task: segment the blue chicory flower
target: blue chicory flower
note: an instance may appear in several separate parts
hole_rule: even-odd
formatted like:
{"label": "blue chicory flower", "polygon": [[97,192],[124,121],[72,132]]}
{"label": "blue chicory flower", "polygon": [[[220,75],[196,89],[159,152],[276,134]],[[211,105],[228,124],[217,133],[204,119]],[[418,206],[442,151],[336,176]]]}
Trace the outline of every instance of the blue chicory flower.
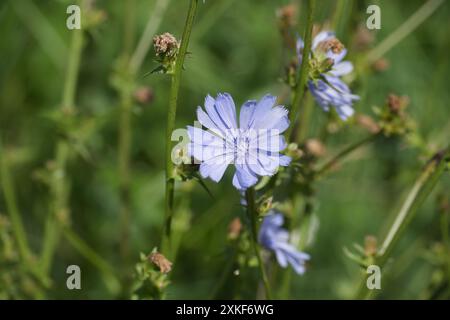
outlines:
{"label": "blue chicory flower", "polygon": [[216,100],[208,95],[205,99],[205,112],[201,107],[197,107],[197,117],[201,125],[210,130],[204,130],[198,127],[188,126],[188,133],[191,141],[188,146],[189,155],[200,161],[200,173],[203,178],[209,178],[216,182],[220,181],[228,165],[234,164],[236,171],[233,178],[233,185],[239,190],[244,190],[256,184],[259,176],[269,176],[274,174],[280,165],[285,166],[289,165],[291,158],[278,153],[287,147],[282,133],[289,127],[288,112],[283,106],[274,106],[277,98],[271,95],[265,95],[260,101],[250,100],[243,104],[240,110],[239,125],[236,115],[236,108],[232,98],[228,93],[217,95]]}
{"label": "blue chicory flower", "polygon": [[[308,87],[311,93],[320,106],[328,113],[330,105],[334,107],[341,119],[345,120],[352,116],[354,112],[352,105],[354,100],[360,100],[357,95],[352,94],[346,83],[342,81],[340,77],[352,72],[353,66],[351,62],[343,60],[347,52],[345,48],[341,47],[337,48],[331,48],[323,45],[334,41],[340,44],[336,38],[334,32],[326,31],[322,31],[315,36],[312,43],[312,56],[317,57],[321,56],[331,62],[331,70],[321,74],[319,79],[309,79],[308,83]],[[304,47],[304,43],[302,39],[298,37],[297,46],[297,52],[301,65],[302,55],[302,51]]]}
{"label": "blue chicory flower", "polygon": [[272,211],[270,214],[265,217],[261,225],[259,233],[259,241],[262,246],[275,253],[276,258],[280,266],[284,268],[289,264],[291,265],[297,274],[303,274],[305,271],[305,262],[311,258],[308,254],[298,251],[295,246],[289,243],[289,233],[282,226],[284,222],[284,216],[280,213],[276,213]]}

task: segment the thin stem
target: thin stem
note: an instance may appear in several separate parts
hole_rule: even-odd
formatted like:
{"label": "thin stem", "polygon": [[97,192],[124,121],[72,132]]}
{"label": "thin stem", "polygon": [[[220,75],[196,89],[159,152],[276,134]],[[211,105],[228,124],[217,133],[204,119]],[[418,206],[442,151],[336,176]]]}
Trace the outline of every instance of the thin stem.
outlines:
{"label": "thin stem", "polygon": [[[121,231],[120,250],[124,269],[127,268],[129,256],[129,238],[131,214],[130,191],[130,175],[131,141],[132,135],[131,128],[132,96],[132,75],[128,73],[124,69],[125,85],[121,86],[120,94],[121,104],[119,118],[118,158],[120,205],[120,219]],[[134,16],[135,0],[130,0],[125,2],[124,29],[124,34],[123,41],[124,47],[122,57],[125,66],[128,66],[134,39]]]}
{"label": "thin stem", "polygon": [[[450,157],[450,147],[443,152],[436,155],[426,166],[416,181],[408,195],[383,241],[381,246],[377,253],[374,263],[382,269],[391,254],[393,249],[405,231],[407,227],[417,211],[431,192],[444,172]],[[356,298],[362,299],[367,298],[374,294],[373,290],[369,291],[366,285],[367,275],[363,275]]]}
{"label": "thin stem", "polygon": [[307,22],[304,35],[304,47],[302,55],[302,63],[300,67],[300,72],[293,96],[292,104],[290,114],[289,113],[290,126],[286,134],[287,140],[290,140],[291,135],[294,127],[297,116],[300,110],[300,102],[304,95],[306,84],[308,78],[309,68],[309,62],[311,47],[311,43],[313,24],[313,19],[315,7],[315,0],[308,0],[308,15]]}
{"label": "thin stem", "polygon": [[172,142],[171,138],[175,125],[176,114],[179,90],[182,71],[192,29],[198,2],[198,0],[191,0],[188,13],[183,32],[180,48],[176,62],[174,74],[172,76],[166,130],[166,156],[165,177],[166,181],[165,190],[165,212],[163,232],[161,246],[161,250],[167,257],[171,257],[171,246],[170,242],[171,226],[171,222],[173,217],[174,201],[174,191],[175,183],[173,175],[173,163],[171,158],[172,146]]}
{"label": "thin stem", "polygon": [[0,168],[1,186],[5,199],[7,211],[10,218],[13,232],[18,249],[22,264],[25,270],[36,277],[44,287],[49,287],[50,281],[46,275],[42,273],[40,269],[35,267],[35,258],[30,248],[22,218],[17,204],[16,194],[13,181],[10,174],[10,169],[7,158],[7,153],[2,147],[2,143],[0,140]]}
{"label": "thin stem", "polygon": [[255,191],[253,187],[246,189],[247,213],[248,217],[251,223],[252,244],[254,249],[255,254],[257,258],[264,287],[265,291],[266,299],[270,299],[272,297],[268,278],[266,272],[261,254],[258,242],[257,221],[257,214],[255,206]]}
{"label": "thin stem", "polygon": [[318,178],[319,177],[325,174],[343,158],[360,147],[366,144],[375,140],[379,135],[380,134],[373,134],[369,136],[368,136],[357,142],[347,147],[340,152],[327,162],[319,169],[318,169],[316,174]]}
{"label": "thin stem", "polygon": [[142,64],[148,51],[150,48],[152,41],[154,35],[158,29],[161,23],[170,0],[157,0],[157,1],[154,7],[146,25],[144,32],[139,41],[137,47],[130,60],[130,70],[132,74],[135,74]]}
{"label": "thin stem", "polygon": [[[66,172],[66,166],[70,152],[70,147],[65,139],[60,139],[57,144],[55,166],[52,177],[51,182],[52,211],[47,218],[43,247],[41,255],[41,268],[43,272],[48,272],[52,262],[54,252],[58,243],[57,239],[59,238],[58,224],[55,220],[68,215],[69,211],[68,205],[69,195],[69,183]],[[83,44],[83,30],[72,30],[72,36],[67,70],[64,87],[61,107],[64,113],[71,114],[75,106],[75,95],[78,77],[81,56]]]}
{"label": "thin stem", "polygon": [[15,191],[12,180],[10,174],[10,169],[6,159],[7,155],[5,151],[2,147],[1,140],[0,142],[0,162],[1,184],[2,189],[7,207],[7,211],[9,215],[11,222],[13,232],[19,249],[19,253],[21,257],[22,261],[25,265],[30,262],[31,254],[23,223],[17,204],[16,196]]}
{"label": "thin stem", "polygon": [[296,141],[301,142],[303,142],[306,138],[308,133],[310,121],[309,122],[314,105],[314,100],[311,95],[306,94],[305,96],[304,103],[304,107],[303,109],[302,116],[299,120],[299,126]]}
{"label": "thin stem", "polygon": [[100,256],[81,238],[74,232],[69,228],[63,226],[62,231],[64,236],[71,245],[88,261],[95,267],[99,270],[104,278],[106,286],[114,293],[118,292],[120,285],[113,268],[111,268],[110,264],[106,261]]}
{"label": "thin stem", "polygon": [[407,36],[411,33],[422,23],[435,11],[438,9],[440,5],[444,3],[444,0],[428,0],[412,15],[398,28],[373,49],[368,53],[367,59],[370,64],[378,60],[397,44],[403,40]]}

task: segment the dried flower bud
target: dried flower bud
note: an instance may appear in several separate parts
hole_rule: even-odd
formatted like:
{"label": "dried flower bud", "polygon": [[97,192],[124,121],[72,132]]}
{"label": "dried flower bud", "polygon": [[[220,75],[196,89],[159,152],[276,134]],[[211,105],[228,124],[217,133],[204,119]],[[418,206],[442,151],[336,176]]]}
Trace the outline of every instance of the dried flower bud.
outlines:
{"label": "dried flower bud", "polygon": [[276,13],[278,20],[279,18],[280,28],[285,28],[294,26],[296,22],[295,20],[297,15],[297,6],[294,4],[288,4],[278,9]]}
{"label": "dried flower bud", "polygon": [[377,240],[375,236],[369,235],[365,237],[364,247],[365,253],[368,256],[374,256],[377,252]]}
{"label": "dried flower bud", "polygon": [[370,44],[374,42],[374,37],[373,33],[369,31],[365,25],[366,24],[360,24],[357,29],[355,36],[355,38],[354,45],[356,50],[364,50],[368,48]]}
{"label": "dried flower bud", "polygon": [[230,240],[234,240],[238,238],[242,229],[242,224],[240,218],[236,217],[230,223],[228,227],[228,237]]}
{"label": "dried flower bud", "polygon": [[171,271],[172,267],[172,262],[169,261],[165,256],[158,252],[154,252],[150,254],[149,258],[152,263],[159,268],[161,273],[167,273]]}
{"label": "dried flower bud", "polygon": [[135,90],[134,95],[135,100],[140,103],[143,104],[149,103],[153,101],[154,95],[153,90],[149,87],[144,86]]}
{"label": "dried flower bud", "polygon": [[380,59],[379,59],[372,64],[373,69],[378,72],[382,72],[388,69],[389,67],[389,62],[387,59],[383,58],[382,58]]}
{"label": "dried flower bud", "polygon": [[399,114],[408,106],[409,102],[409,98],[405,96],[398,96],[394,94],[390,94],[388,97],[387,102],[389,109],[392,113]]}
{"label": "dried flower bud", "polygon": [[307,152],[315,157],[321,157],[326,154],[326,149],[324,145],[317,139],[308,139],[305,144],[305,148]]}
{"label": "dried flower bud", "polygon": [[380,128],[378,124],[369,116],[360,114],[361,115],[357,115],[356,120],[357,124],[359,125],[370,132],[374,134],[379,132],[380,130]]}
{"label": "dried flower bud", "polygon": [[153,42],[155,50],[157,56],[162,57],[167,57],[171,58],[175,56],[176,56],[177,52],[178,52],[179,44],[175,37],[171,34],[166,32],[167,33],[165,33],[161,35],[157,35],[153,38]]}

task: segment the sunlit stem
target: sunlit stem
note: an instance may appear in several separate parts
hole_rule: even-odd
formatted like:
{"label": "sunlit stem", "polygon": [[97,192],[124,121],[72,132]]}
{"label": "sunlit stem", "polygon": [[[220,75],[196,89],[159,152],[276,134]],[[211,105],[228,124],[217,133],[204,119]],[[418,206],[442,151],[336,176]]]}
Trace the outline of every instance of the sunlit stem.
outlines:
{"label": "sunlit stem", "polygon": [[368,53],[367,57],[368,63],[373,63],[379,59],[411,33],[422,23],[435,11],[444,3],[444,0],[428,0],[412,15],[398,28],[382,41],[373,49]]}
{"label": "sunlit stem", "polygon": [[[373,263],[382,269],[389,258],[393,249],[405,231],[410,222],[413,218],[417,211],[431,192],[444,172],[448,164],[450,157],[450,147],[433,157],[425,167],[413,186],[406,198],[401,208],[397,214],[394,221],[387,232],[377,253]],[[366,273],[362,278],[361,282],[358,288],[357,299],[364,299],[369,298],[375,294],[374,290],[369,290],[366,284],[367,278]]]}
{"label": "sunlit stem", "polygon": [[171,233],[171,226],[174,210],[174,193],[175,183],[173,174],[174,166],[171,158],[172,148],[172,143],[171,139],[172,133],[175,127],[176,112],[177,108],[180,83],[185,58],[196,12],[198,3],[198,0],[191,0],[187,17],[184,28],[179,51],[176,62],[174,74],[172,76],[169,101],[166,128],[166,140],[165,177],[166,181],[165,188],[165,211],[163,231],[161,246],[161,250],[165,255],[167,257],[171,258],[171,245],[170,241]]}

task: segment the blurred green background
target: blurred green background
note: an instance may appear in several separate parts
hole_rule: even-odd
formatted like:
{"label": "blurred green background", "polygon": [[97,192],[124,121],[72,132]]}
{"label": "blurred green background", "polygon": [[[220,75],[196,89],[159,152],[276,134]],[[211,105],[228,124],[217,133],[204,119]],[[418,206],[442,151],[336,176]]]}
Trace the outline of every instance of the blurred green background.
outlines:
{"label": "blurred green background", "polygon": [[[160,241],[164,207],[164,138],[170,79],[165,75],[147,73],[156,67],[154,52],[150,50],[136,77],[137,85],[151,88],[152,100],[144,103],[133,101],[131,119],[130,254],[127,263],[120,254],[121,230],[118,159],[118,138],[121,98],[113,83],[124,47],[123,32],[126,1],[92,1],[104,19],[86,32],[76,93],[75,139],[67,170],[70,180],[70,227],[118,273],[131,274],[140,252],[149,253]],[[43,242],[45,221],[51,206],[46,176],[54,158],[57,141],[62,137],[58,121],[69,51],[71,32],[65,26],[69,1],[46,0],[38,1],[19,0],[0,2],[0,129],[3,157],[7,160],[14,185],[18,206],[32,250],[38,257]],[[379,233],[399,207],[427,159],[416,149],[404,144],[401,139],[381,139],[374,144],[351,155],[339,171],[317,184],[317,216],[319,224],[314,240],[306,250],[313,258],[304,276],[292,276],[292,299],[351,298],[360,273],[358,266],[344,255],[343,248],[362,243],[366,235]],[[279,0],[206,0],[205,4],[200,2],[183,74],[176,126],[183,127],[195,121],[195,110],[207,93],[230,92],[239,106],[248,99],[257,99],[269,92],[285,99],[287,87],[280,80],[293,53],[284,49],[277,25],[276,9],[291,2]],[[354,105],[357,112],[372,114],[373,105],[382,105],[390,92],[409,96],[411,102],[408,109],[428,147],[435,151],[446,146],[450,138],[449,99],[450,4],[446,2],[428,19],[386,54],[389,65],[384,72],[357,72],[352,88],[362,99]],[[232,170],[228,169],[221,184],[206,182],[216,199],[212,198],[196,183],[177,184],[177,195],[190,194],[178,200],[179,208],[174,228],[183,231],[167,294],[168,298],[209,298],[229,258],[228,225],[234,217],[243,215],[238,194],[231,184]],[[447,174],[419,211],[394,253],[391,277],[382,282],[382,298],[431,298],[430,287],[442,274],[434,252],[436,243],[441,241],[441,230],[436,198],[439,193],[449,196],[450,179]],[[52,287],[44,291],[47,298],[117,298],[117,293],[108,289],[101,271],[61,236],[51,271]],[[373,47],[397,28],[422,5],[425,1],[361,1],[344,0],[344,9],[337,22],[338,37],[350,48],[358,26],[365,23],[367,5],[377,3],[381,8],[381,30],[370,31],[375,40],[368,47]],[[30,283],[12,261],[0,256],[0,277],[9,278],[0,283],[0,297],[29,297]],[[171,0],[156,33],[170,32],[180,39],[189,1]],[[230,275],[218,298],[252,298],[251,277],[257,278],[257,268],[251,268],[238,276]],[[365,135],[364,130],[348,125],[329,137],[327,143],[328,157]],[[154,7],[155,0],[135,0],[133,49]],[[82,291],[66,289],[66,267],[71,264],[80,265],[82,272]],[[318,0],[316,22],[322,23],[333,18],[340,1]],[[309,136],[315,136],[328,117],[317,105],[313,110]],[[304,30],[305,2],[297,0],[299,4],[298,33]],[[363,58],[367,51],[349,50],[349,59],[355,62]],[[8,211],[4,197],[0,195],[0,215],[6,217]],[[6,230],[4,226],[0,244],[5,248]],[[443,288],[449,298],[449,278]]]}

